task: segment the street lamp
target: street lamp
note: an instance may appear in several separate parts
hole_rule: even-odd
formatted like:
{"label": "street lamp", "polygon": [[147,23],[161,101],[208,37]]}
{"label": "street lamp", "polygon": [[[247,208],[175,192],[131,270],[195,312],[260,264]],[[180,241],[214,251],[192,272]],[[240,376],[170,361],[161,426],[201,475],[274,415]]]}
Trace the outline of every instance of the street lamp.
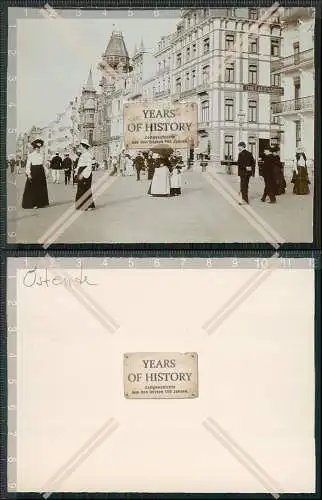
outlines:
{"label": "street lamp", "polygon": [[242,138],[242,129],[244,121],[246,116],[244,112],[239,112],[237,116],[239,121],[239,142],[241,142]]}

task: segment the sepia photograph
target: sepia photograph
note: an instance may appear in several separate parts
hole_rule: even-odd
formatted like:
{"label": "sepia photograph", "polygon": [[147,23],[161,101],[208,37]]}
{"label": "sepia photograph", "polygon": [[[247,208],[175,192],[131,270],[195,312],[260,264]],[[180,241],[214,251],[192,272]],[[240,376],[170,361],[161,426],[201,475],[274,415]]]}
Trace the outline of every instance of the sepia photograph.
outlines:
{"label": "sepia photograph", "polygon": [[102,11],[56,10],[47,5],[41,9],[9,9],[9,35],[16,43],[16,74],[8,88],[9,118],[7,150],[8,207],[8,222],[12,237],[10,242],[49,245],[55,243],[249,243],[309,243],[313,241],[314,159],[314,42],[315,9],[310,7],[206,8],[171,10],[129,10]]}

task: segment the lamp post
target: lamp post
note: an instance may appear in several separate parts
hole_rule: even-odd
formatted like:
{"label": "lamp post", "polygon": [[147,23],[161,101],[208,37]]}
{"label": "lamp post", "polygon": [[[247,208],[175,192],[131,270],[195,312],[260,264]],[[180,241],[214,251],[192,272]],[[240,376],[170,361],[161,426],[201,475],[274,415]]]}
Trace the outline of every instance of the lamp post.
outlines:
{"label": "lamp post", "polygon": [[239,125],[239,141],[237,142],[241,142],[242,138],[242,129],[245,118],[245,116],[246,116],[244,112],[240,112],[237,116],[238,117]]}

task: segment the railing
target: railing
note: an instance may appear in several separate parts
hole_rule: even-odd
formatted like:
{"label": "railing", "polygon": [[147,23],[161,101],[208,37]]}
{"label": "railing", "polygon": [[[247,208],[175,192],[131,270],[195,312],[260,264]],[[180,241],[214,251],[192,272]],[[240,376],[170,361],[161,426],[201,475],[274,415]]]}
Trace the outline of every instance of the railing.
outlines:
{"label": "railing", "polygon": [[170,89],[165,89],[167,90],[163,90],[161,91],[155,92],[153,97],[157,98],[166,96],[170,95]]}
{"label": "railing", "polygon": [[281,102],[272,104],[272,113],[275,114],[295,111],[308,110],[313,110],[314,106],[314,100],[313,96],[308,96],[310,97],[305,97]]}
{"label": "railing", "polygon": [[300,65],[302,63],[307,62],[314,61],[314,53],[313,48],[312,48],[280,59],[276,61],[273,61],[271,67],[272,71],[275,71],[289,67]]}

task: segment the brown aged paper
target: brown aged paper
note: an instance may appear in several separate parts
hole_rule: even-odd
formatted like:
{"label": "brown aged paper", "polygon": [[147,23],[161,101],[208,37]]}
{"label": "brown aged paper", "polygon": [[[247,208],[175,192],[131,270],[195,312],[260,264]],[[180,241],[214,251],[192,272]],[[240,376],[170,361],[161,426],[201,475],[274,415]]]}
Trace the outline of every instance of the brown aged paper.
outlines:
{"label": "brown aged paper", "polygon": [[133,399],[167,399],[174,398],[178,399],[189,398],[196,398],[198,395],[198,390],[197,353],[126,353],[124,356],[124,394],[126,398]]}
{"label": "brown aged paper", "polygon": [[181,148],[186,149],[189,144],[197,146],[197,133],[198,107],[196,103],[173,103],[166,101],[157,102],[133,103],[124,104],[124,144],[126,149],[148,149],[156,145],[162,144],[166,144],[174,148]]}

